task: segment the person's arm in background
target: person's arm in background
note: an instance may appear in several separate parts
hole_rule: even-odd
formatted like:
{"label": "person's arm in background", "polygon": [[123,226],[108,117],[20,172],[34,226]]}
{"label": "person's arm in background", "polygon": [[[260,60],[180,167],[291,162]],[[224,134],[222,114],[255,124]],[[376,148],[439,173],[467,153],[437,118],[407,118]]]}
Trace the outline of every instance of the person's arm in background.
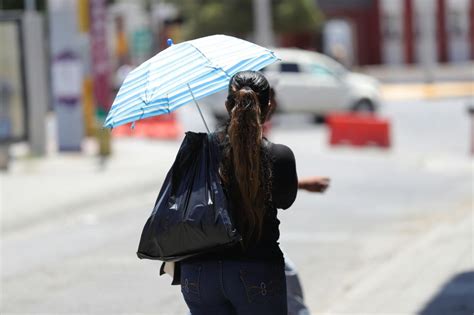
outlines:
{"label": "person's arm in background", "polygon": [[[327,188],[329,187],[330,179],[326,177],[320,177],[314,176],[312,177],[308,177],[298,180],[298,189],[302,189],[311,192],[315,192],[324,193]],[[270,106],[267,120],[270,120],[278,105],[276,97],[276,92],[273,86],[270,90]]]}
{"label": "person's arm in background", "polygon": [[309,177],[303,178],[298,180],[298,189],[302,189],[306,190],[310,192],[315,192],[324,193],[329,186],[331,180],[327,177],[322,177],[312,176],[314,177]]}

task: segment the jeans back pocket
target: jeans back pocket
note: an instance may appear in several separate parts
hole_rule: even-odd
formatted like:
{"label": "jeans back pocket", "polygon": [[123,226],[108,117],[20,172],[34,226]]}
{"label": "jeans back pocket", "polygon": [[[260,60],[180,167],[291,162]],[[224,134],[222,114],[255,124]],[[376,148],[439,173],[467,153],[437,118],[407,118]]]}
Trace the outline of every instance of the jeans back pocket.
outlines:
{"label": "jeans back pocket", "polygon": [[262,264],[261,265],[251,264],[242,265],[240,272],[240,278],[247,294],[248,303],[270,303],[277,298],[281,298],[285,293],[284,272],[283,268],[275,267],[269,267]]}
{"label": "jeans back pocket", "polygon": [[181,264],[181,291],[183,295],[185,300],[191,302],[200,302],[201,299],[200,294],[200,278],[202,267],[201,265],[187,264]]}

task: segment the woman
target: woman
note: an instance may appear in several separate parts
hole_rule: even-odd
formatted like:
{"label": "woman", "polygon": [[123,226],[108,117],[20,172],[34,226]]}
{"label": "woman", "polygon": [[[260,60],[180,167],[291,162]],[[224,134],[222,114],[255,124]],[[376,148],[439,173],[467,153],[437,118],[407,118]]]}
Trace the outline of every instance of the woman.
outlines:
{"label": "woman", "polygon": [[220,176],[227,193],[236,225],[243,238],[242,242],[234,246],[186,260],[181,263],[181,290],[192,315],[227,314],[258,314],[287,315],[286,287],[283,255],[278,244],[279,232],[279,221],[277,217],[277,208],[286,209],[295,201],[298,184],[294,155],[290,149],[283,145],[270,143],[263,136],[263,124],[271,114],[270,89],[268,81],[260,72],[244,71],[233,76],[230,81],[226,106],[230,119],[225,128],[215,133],[221,148],[222,161],[220,167]]}

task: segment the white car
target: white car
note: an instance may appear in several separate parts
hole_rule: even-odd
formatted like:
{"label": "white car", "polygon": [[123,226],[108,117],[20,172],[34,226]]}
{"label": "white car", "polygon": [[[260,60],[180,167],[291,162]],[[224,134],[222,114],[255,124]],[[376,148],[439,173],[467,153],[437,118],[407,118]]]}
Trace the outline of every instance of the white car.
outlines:
{"label": "white car", "polygon": [[[331,58],[319,53],[297,49],[285,49],[274,49],[275,54],[282,60],[266,67],[263,71],[276,91],[276,97],[278,104],[277,112],[292,112],[312,114],[318,120],[332,112],[356,111],[375,112],[379,106],[379,84],[377,80],[369,76],[348,71],[340,64]],[[202,100],[203,106],[210,106],[213,113],[219,119],[224,119],[228,116],[224,104],[227,91],[225,90]]]}

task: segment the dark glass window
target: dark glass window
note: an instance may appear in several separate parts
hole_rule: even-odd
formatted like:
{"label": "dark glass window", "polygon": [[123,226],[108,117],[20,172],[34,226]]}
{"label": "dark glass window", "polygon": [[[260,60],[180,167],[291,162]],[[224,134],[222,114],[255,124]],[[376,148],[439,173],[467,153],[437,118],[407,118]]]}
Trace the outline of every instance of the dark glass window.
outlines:
{"label": "dark glass window", "polygon": [[300,72],[300,70],[298,64],[294,63],[282,63],[280,66],[281,73],[282,72]]}

